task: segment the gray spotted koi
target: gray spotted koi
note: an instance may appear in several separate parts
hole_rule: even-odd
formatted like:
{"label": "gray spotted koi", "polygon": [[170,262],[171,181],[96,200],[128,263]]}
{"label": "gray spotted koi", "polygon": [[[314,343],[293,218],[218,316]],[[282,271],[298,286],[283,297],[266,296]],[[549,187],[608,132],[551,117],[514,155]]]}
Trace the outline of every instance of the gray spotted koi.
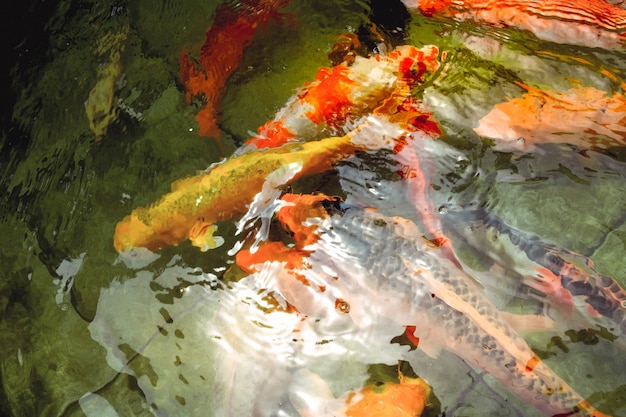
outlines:
{"label": "gray spotted koi", "polygon": [[[538,266],[533,274],[525,280],[526,284],[532,287],[541,288],[541,281],[554,278],[558,284],[559,289],[565,290],[567,297],[580,300],[587,306],[588,316],[618,337],[618,343],[626,346],[626,292],[616,280],[595,270],[590,259],[581,255],[549,243],[544,242],[536,236],[517,230],[504,222],[494,214],[478,209],[472,216],[474,224],[495,230],[500,234],[508,237],[512,245],[521,250],[531,262]],[[462,214],[464,224],[468,222],[468,212]],[[539,294],[538,298],[549,297],[549,294]]]}
{"label": "gray spotted koi", "polygon": [[521,399],[550,416],[603,416],[543,362],[538,357],[507,321],[503,315],[480,291],[476,282],[451,261],[440,256],[435,248],[428,244],[415,224],[403,218],[385,216],[374,210],[347,206],[341,201],[323,196],[305,196],[285,195],[282,199],[289,203],[278,212],[278,217],[283,225],[294,233],[295,247],[287,250],[307,257],[307,261],[292,265],[296,270],[317,269],[328,277],[328,285],[338,289],[345,299],[341,301],[344,313],[349,314],[354,322],[364,325],[383,317],[415,329],[414,336],[423,351],[433,357],[442,349],[452,352],[471,365],[488,373]]}

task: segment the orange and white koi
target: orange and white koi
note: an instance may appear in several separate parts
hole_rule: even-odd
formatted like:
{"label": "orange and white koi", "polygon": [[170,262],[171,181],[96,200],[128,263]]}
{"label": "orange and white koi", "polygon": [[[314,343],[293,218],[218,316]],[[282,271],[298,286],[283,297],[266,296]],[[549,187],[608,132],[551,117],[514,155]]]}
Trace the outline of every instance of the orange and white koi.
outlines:
{"label": "orange and white koi", "polygon": [[532,32],[537,38],[553,42],[605,48],[622,48],[626,39],[626,10],[602,0],[575,1],[571,0],[513,0],[509,1],[485,0],[402,0],[408,9],[417,9],[426,16],[447,16],[460,21],[474,20],[498,27],[514,27]]}
{"label": "orange and white koi", "polygon": [[[442,348],[452,352],[468,363],[487,372],[520,398],[548,415],[605,416],[583,398],[539,359],[523,339],[517,334],[504,317],[481,293],[474,281],[423,241],[421,231],[410,221],[397,217],[386,217],[373,210],[348,206],[335,199],[321,200],[287,194],[284,198],[290,204],[280,209],[276,216],[292,231],[303,231],[304,241],[296,241],[293,251],[305,251],[310,255],[300,268],[303,275],[320,271],[329,278],[328,285],[340,289],[345,298],[341,300],[345,314],[349,314],[355,323],[363,327],[385,317],[399,324],[414,326],[414,340],[418,340],[419,348],[434,358]],[[328,212],[323,217],[319,217],[321,210]]]}
{"label": "orange and white koi", "polygon": [[[136,209],[116,226],[114,246],[118,252],[134,246],[157,250],[169,245],[175,245],[189,238],[193,244],[205,249],[220,244],[212,238],[216,222],[231,219],[244,213],[256,194],[260,192],[268,174],[293,163],[302,164],[302,170],[284,183],[289,183],[305,175],[331,169],[333,165],[360,150],[371,150],[395,146],[395,139],[401,136],[403,125],[394,119],[411,118],[431,127],[433,123],[423,111],[421,118],[415,118],[420,112],[399,112],[388,108],[399,106],[410,97],[410,87],[420,83],[427,71],[434,71],[439,67],[437,47],[418,48],[407,46],[391,52],[387,57],[379,55],[369,59],[358,57],[351,67],[341,65],[320,70],[317,80],[295,95],[273,120],[260,127],[258,135],[254,137],[231,158],[223,163],[214,165],[208,172],[173,183],[171,192],[149,207]],[[348,132],[344,137],[320,139],[325,135]]]}
{"label": "orange and white koi", "polygon": [[188,102],[194,97],[201,97],[205,105],[196,115],[200,135],[220,138],[217,117],[219,113],[221,100],[226,81],[237,68],[243,57],[245,49],[251,44],[258,29],[267,25],[270,18],[275,17],[280,9],[288,4],[290,0],[247,0],[236,4],[226,3],[219,5],[215,13],[213,25],[206,31],[206,39],[200,50],[197,60],[199,67],[193,62],[186,50],[182,51],[179,59],[180,71],[180,78],[186,89],[186,97]]}
{"label": "orange and white koi", "polygon": [[498,104],[478,122],[478,126],[474,130],[478,135],[494,139],[497,150],[533,150],[538,143],[568,143],[582,148],[603,149],[626,146],[626,98],[619,93],[610,94],[592,87],[575,87],[566,92],[546,91],[521,84],[528,92],[517,98]]}
{"label": "orange and white koi", "polygon": [[287,142],[298,140],[316,140],[322,137],[348,131],[358,119],[371,113],[398,90],[409,88],[422,82],[427,74],[435,72],[439,67],[439,49],[434,46],[426,46],[420,49],[409,45],[400,47],[386,55],[378,55],[368,58],[357,56],[350,67],[343,63],[333,67],[321,68],[317,73],[314,80],[297,92],[277,113],[274,119],[264,124],[239,152],[279,146]]}

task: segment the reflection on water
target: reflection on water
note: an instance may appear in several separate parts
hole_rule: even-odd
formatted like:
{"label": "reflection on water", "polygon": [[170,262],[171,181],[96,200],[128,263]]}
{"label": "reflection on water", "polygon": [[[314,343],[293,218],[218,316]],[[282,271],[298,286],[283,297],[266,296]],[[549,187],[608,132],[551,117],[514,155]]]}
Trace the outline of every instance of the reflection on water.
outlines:
{"label": "reflection on water", "polygon": [[[233,63],[219,44],[208,48],[232,67],[222,73],[223,88],[203,89],[204,95],[223,94],[216,121],[221,131],[218,142],[199,129],[197,114],[220,102],[199,94],[187,98],[178,60],[184,50],[201,66],[200,52],[218,5],[216,1],[166,1],[158,6],[142,2],[61,2],[55,10],[39,10],[46,25],[46,41],[25,40],[11,73],[15,102],[3,136],[0,161],[3,246],[0,253],[4,274],[0,283],[2,392],[0,414],[19,416],[44,415],[244,415],[335,415],[365,386],[400,381],[398,369],[421,376],[433,390],[423,415],[542,415],[509,391],[493,369],[448,343],[435,355],[423,331],[444,329],[447,322],[415,310],[423,281],[402,281],[412,270],[437,266],[469,282],[500,311],[557,320],[551,327],[544,320],[512,325],[540,358],[578,393],[607,414],[626,415],[623,311],[619,291],[598,293],[575,278],[578,270],[607,286],[609,277],[626,286],[624,271],[624,86],[625,54],[614,39],[623,39],[621,26],[597,46],[574,45],[549,34],[549,27],[534,37],[532,19],[515,25],[500,25],[457,8],[424,14],[411,5],[334,1],[275,2]],[[216,226],[225,243],[204,253],[187,241],[151,252],[138,248],[118,255],[112,243],[117,223],[138,207],[145,207],[170,191],[170,184],[229,156],[250,137],[276,134],[267,123],[283,105],[307,118],[311,110],[288,107],[295,90],[323,74],[332,45],[347,32],[358,33],[363,45],[343,43],[353,58],[364,50],[389,51],[399,44],[438,46],[438,63],[411,81],[412,99],[376,112],[381,127],[369,128],[354,117],[327,119],[329,129],[306,123],[289,126],[307,140],[356,131],[349,139],[360,145],[335,160],[333,170],[305,167],[318,142],[289,154],[298,160],[256,199],[245,219],[220,217]],[[284,192],[341,196],[345,205],[327,204],[305,227],[315,226],[320,213],[334,213],[336,233],[361,232],[361,239],[343,240],[345,247],[322,246],[312,255],[298,246],[297,223],[282,226],[274,215],[285,205],[276,201]],[[422,231],[402,241],[402,233],[378,234],[342,220],[347,206],[387,220],[399,216]],[[405,111],[420,113],[410,146],[392,146],[379,140]],[[237,257],[255,243],[260,247],[249,259],[270,261],[247,270]],[[248,176],[233,176],[234,194],[257,193]],[[407,250],[407,241],[421,242],[429,256]],[[350,110],[368,117],[379,101]],[[375,80],[397,93],[396,76]],[[379,64],[357,60],[355,68],[377,69]],[[223,12],[223,28],[233,23],[233,17]],[[576,18],[568,28],[588,30]],[[42,44],[37,57],[25,49]],[[262,249],[268,241],[283,252]],[[361,98],[380,92],[360,90]]]}

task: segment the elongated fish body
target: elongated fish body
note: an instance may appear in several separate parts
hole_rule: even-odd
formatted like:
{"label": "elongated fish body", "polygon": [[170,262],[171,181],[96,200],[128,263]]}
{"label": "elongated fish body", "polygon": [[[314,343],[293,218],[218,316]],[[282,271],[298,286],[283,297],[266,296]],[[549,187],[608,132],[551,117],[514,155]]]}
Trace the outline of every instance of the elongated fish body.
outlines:
{"label": "elongated fish body", "polygon": [[244,214],[255,197],[263,188],[273,173],[284,171],[295,164],[299,167],[289,175],[274,180],[273,188],[290,183],[305,175],[322,172],[332,169],[334,165],[360,150],[383,149],[393,149],[394,139],[403,132],[399,125],[391,122],[383,115],[369,117],[347,135],[302,143],[288,143],[280,147],[237,155],[213,167],[203,174],[178,180],[172,184],[172,191],[151,205],[137,208],[117,224],[114,236],[114,247],[119,252],[132,248],[140,247],[155,251],[170,245],[176,245],[189,238],[194,245],[204,248],[216,246],[212,236],[216,222],[228,220]]}
{"label": "elongated fish body", "polygon": [[216,222],[229,219],[246,212],[247,206],[262,187],[268,175],[292,163],[301,164],[303,168],[296,177],[302,174],[323,171],[331,168],[333,163],[353,153],[358,149],[347,136],[343,138],[331,138],[321,141],[304,144],[293,144],[277,149],[271,149],[266,152],[250,153],[231,159],[214,167],[208,173],[179,180],[172,185],[172,191],[150,206],[137,208],[117,225],[114,237],[114,247],[119,251],[134,247],[144,247],[151,250],[158,250],[169,245],[176,245],[193,236],[193,228],[207,228]]}
{"label": "elongated fish body", "polygon": [[574,1],[570,0],[516,0],[512,1],[480,0],[401,0],[410,9],[417,9],[425,15],[437,15],[448,16],[460,21],[473,20],[501,27],[511,26],[530,31],[540,39],[560,43],[574,44],[593,47],[622,48],[626,37],[626,10],[610,4],[603,0]]}
{"label": "elongated fish body", "polygon": [[220,109],[220,105],[226,82],[232,73],[237,69],[247,47],[251,44],[258,29],[266,26],[270,18],[277,15],[279,10],[288,4],[288,0],[277,0],[265,1],[247,0],[233,4],[226,2],[216,8],[213,25],[206,31],[206,39],[199,52],[198,67],[191,58],[186,50],[182,51],[179,60],[181,81],[186,86],[186,97],[188,102],[194,97],[201,97],[206,105],[196,114],[200,136],[211,136],[218,140],[220,137],[217,117]]}
{"label": "elongated fish body", "polygon": [[318,70],[314,80],[296,92],[277,113],[274,119],[259,127],[258,131],[238,153],[256,149],[275,147],[294,140],[316,140],[321,137],[349,131],[358,119],[373,112],[400,89],[403,95],[410,96],[410,88],[421,83],[426,74],[435,72],[439,67],[439,49],[434,46],[425,46],[421,48],[407,45],[398,47],[386,55],[378,55],[368,58],[357,56],[351,66],[343,64]]}
{"label": "elongated fish body", "polygon": [[626,119],[626,97],[619,93],[609,94],[591,87],[582,87],[572,88],[568,92],[546,91],[540,90],[521,84],[528,92],[519,97],[497,105],[478,122],[478,126],[473,130],[479,135],[495,139],[497,150],[533,150],[536,144],[547,143],[568,143],[583,148],[605,149],[626,146],[626,128],[623,123]]}
{"label": "elongated fish body", "polygon": [[386,316],[399,324],[416,326],[415,337],[419,339],[419,348],[434,357],[440,349],[449,350],[470,364],[487,372],[520,398],[549,415],[601,415],[535,355],[528,345],[505,320],[500,312],[480,293],[476,283],[451,262],[438,256],[437,250],[427,245],[416,225],[404,219],[386,217],[375,211],[346,207],[337,203],[331,203],[334,214],[322,219],[300,218],[303,224],[317,224],[317,241],[300,248],[310,252],[310,268],[320,268],[335,278],[328,284],[337,286],[346,297],[345,301],[349,306],[349,312],[354,322],[362,326]]}
{"label": "elongated fish body", "polygon": [[[570,298],[573,304],[585,306],[586,325],[595,324],[605,327],[618,338],[616,342],[626,347],[626,292],[616,280],[595,270],[590,259],[581,255],[545,242],[535,236],[513,228],[493,213],[479,209],[472,217],[477,220],[467,219],[467,213],[462,214],[464,225],[469,220],[480,227],[490,228],[507,237],[516,251],[520,250],[528,257],[525,263],[535,267],[525,268],[529,270],[524,280],[525,284],[541,292],[536,298],[543,300],[552,298],[551,305],[558,305],[566,297]],[[557,289],[561,295],[544,293],[544,289],[548,287],[551,279],[556,279]],[[524,266],[513,266],[513,268],[525,269]],[[574,302],[580,300],[579,304]]]}

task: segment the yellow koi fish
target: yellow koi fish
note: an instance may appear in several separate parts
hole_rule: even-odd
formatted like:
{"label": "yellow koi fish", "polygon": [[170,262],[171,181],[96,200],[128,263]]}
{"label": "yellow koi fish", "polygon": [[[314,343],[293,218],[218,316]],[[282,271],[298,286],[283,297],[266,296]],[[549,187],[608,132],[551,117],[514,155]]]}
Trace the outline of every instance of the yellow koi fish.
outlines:
{"label": "yellow koi fish", "polygon": [[[246,213],[248,206],[262,189],[269,175],[292,164],[298,164],[302,167],[296,174],[284,180],[282,185],[290,183],[305,175],[331,170],[335,164],[360,150],[368,149],[393,148],[394,137],[399,135],[398,128],[382,116],[371,116],[359,127],[343,137],[331,137],[318,141],[302,143],[289,143],[280,147],[244,153],[215,166],[204,174],[179,180],[172,184],[172,191],[150,206],[137,208],[117,224],[114,236],[114,246],[118,253],[128,248],[142,247],[155,251],[170,245],[176,245],[189,238],[195,246],[206,249],[219,245],[212,235],[216,228],[215,223],[233,218]],[[389,131],[398,134],[389,136]]]}

